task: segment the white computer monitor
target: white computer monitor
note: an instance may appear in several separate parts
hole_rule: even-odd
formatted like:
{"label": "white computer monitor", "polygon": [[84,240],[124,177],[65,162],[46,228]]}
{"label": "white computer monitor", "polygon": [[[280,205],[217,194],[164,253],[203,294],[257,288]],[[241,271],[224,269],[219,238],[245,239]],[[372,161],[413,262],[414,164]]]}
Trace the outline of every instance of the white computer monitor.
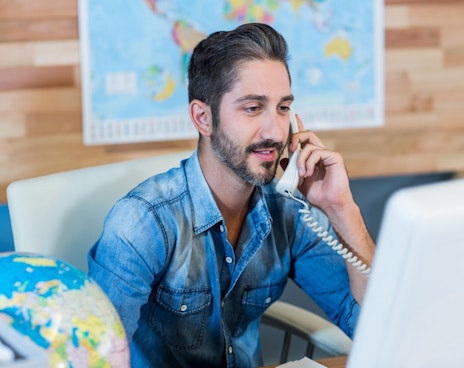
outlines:
{"label": "white computer monitor", "polygon": [[348,362],[347,368],[385,368],[406,367],[423,368],[434,367],[447,368],[464,367],[464,179],[454,179],[448,181],[401,189],[387,201],[377,244],[377,249],[368,286]]}

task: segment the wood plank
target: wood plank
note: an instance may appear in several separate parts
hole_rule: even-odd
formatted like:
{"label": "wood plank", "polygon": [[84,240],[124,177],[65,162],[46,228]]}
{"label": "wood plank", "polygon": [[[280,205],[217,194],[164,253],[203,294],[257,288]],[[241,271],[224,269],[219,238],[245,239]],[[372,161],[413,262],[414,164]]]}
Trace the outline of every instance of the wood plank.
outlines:
{"label": "wood plank", "polygon": [[434,0],[385,0],[384,2],[386,6],[391,5],[401,4],[404,5],[415,5],[434,4],[438,2],[442,4],[449,4],[454,6],[455,5],[461,3],[462,0],[438,0],[440,1]]}
{"label": "wood plank", "polygon": [[0,43],[0,68],[5,67],[12,67],[29,66],[33,65],[33,55],[34,53],[33,44],[28,42],[19,42],[15,43],[11,42],[12,43]]}
{"label": "wood plank", "polygon": [[398,48],[396,49],[388,49],[385,54],[385,69],[388,79],[388,74],[391,72],[395,72],[399,70],[408,72],[411,71],[425,70],[429,72],[433,71],[435,73],[440,72],[443,66],[443,50],[440,48]]}
{"label": "wood plank", "polygon": [[[463,102],[464,95],[462,90],[452,86],[447,90],[435,95],[435,108],[438,112],[443,111],[453,112],[459,115],[464,123],[464,100]],[[456,83],[464,84],[464,77],[460,79],[456,79]]]}
{"label": "wood plank", "polygon": [[4,91],[0,91],[0,115],[6,113],[12,113],[20,111],[26,114],[35,113],[42,113],[81,112],[81,90],[78,88],[49,88],[20,90]]}
{"label": "wood plank", "polygon": [[421,129],[439,129],[439,125],[440,121],[435,111],[407,111],[402,113],[390,114],[387,123],[385,129],[394,131],[398,134],[402,134],[402,131],[407,130],[412,130],[417,131]]}
{"label": "wood plank", "polygon": [[458,154],[455,152],[444,152],[446,153],[439,152],[438,156],[436,160],[436,171],[443,172],[450,172],[461,171],[461,174],[464,174],[464,169],[460,166],[462,166],[462,162],[464,158],[464,154],[462,151]]}
{"label": "wood plank", "polygon": [[462,46],[464,45],[463,28],[462,26],[453,26],[445,25],[442,29],[442,33],[441,46],[446,48],[449,47],[455,47]]}
{"label": "wood plank", "polygon": [[33,45],[33,64],[37,66],[66,65],[79,65],[80,61],[80,53],[78,40],[73,39],[71,40],[54,41],[36,42]]}
{"label": "wood plank", "polygon": [[444,53],[444,67],[447,68],[451,68],[464,67],[464,45],[461,46],[445,48]]}
{"label": "wood plank", "polygon": [[74,68],[71,66],[56,66],[52,67],[20,67],[0,68],[0,90],[19,89],[26,89],[50,87],[54,87],[73,86],[74,82]]}
{"label": "wood plank", "polygon": [[396,70],[394,71],[387,71],[385,77],[385,90],[387,95],[402,93],[409,93],[411,88],[411,83],[408,72],[404,70]]}
{"label": "wood plank", "polygon": [[17,113],[13,113],[9,114],[3,114],[0,120],[0,141],[7,139],[20,138],[26,136],[26,120],[23,114]]}
{"label": "wood plank", "polygon": [[432,73],[429,71],[424,71],[420,70],[416,71],[411,71],[409,74],[412,88],[423,91],[433,91],[438,96],[446,92],[460,91],[462,100],[464,93],[464,68],[449,68],[437,73]]}
{"label": "wood plank", "polygon": [[33,20],[14,20],[0,21],[0,42],[34,41],[35,40],[52,40],[75,39],[78,37],[78,25],[77,18],[65,18],[61,19]]}
{"label": "wood plank", "polygon": [[[425,80],[432,78],[429,71],[410,73],[412,72],[398,71],[396,72],[387,72],[385,81],[386,101],[386,105],[385,109],[387,113],[393,113],[413,111],[419,113],[434,111],[434,104],[435,94],[430,92],[431,88],[436,87],[435,82]],[[434,86],[430,88],[423,88],[428,83]],[[456,73],[452,76],[461,75],[461,73]],[[450,87],[445,83],[446,88]]]}
{"label": "wood plank", "polygon": [[386,173],[394,173],[394,175],[409,175],[429,173],[434,172],[438,172],[438,166],[433,153],[419,153],[415,152],[395,153],[378,153],[374,152],[370,152],[371,158],[369,159],[359,156],[352,158],[350,154],[346,154],[346,159],[347,169],[352,179],[368,177],[380,177],[390,175]]}
{"label": "wood plank", "polygon": [[82,119],[80,113],[64,112],[59,113],[55,112],[50,113],[35,113],[24,116],[26,131],[29,136],[63,135],[64,134],[73,133],[82,134]]}
{"label": "wood plank", "polygon": [[24,139],[14,140],[11,145],[9,153],[11,159],[22,162],[21,165],[8,164],[4,169],[8,170],[4,173],[5,179],[34,177],[81,167],[86,165],[85,156],[92,156],[101,157],[102,149],[97,147],[84,149],[81,140],[81,134],[68,134],[47,136],[31,137],[26,140]]}
{"label": "wood plank", "polygon": [[410,100],[410,109],[415,112],[429,112],[433,111],[435,103],[435,96],[433,95],[429,92],[422,91],[418,91],[414,93],[413,93]]}
{"label": "wood plank", "polygon": [[70,17],[77,16],[77,0],[61,0],[57,1],[43,0],[27,1],[29,0],[0,0],[0,20],[5,19],[32,19],[43,18],[66,17]]}
{"label": "wood plank", "polygon": [[410,6],[410,23],[412,27],[432,27],[436,26],[441,27],[462,27],[464,16],[464,2],[462,1],[453,2],[441,1],[435,0],[437,1],[430,1],[430,4],[426,4],[419,6]]}
{"label": "wood plank", "polygon": [[79,45],[78,40],[53,40],[55,41],[12,42],[0,43],[0,68],[5,67],[40,66],[65,65],[79,65],[80,60]]}
{"label": "wood plank", "polygon": [[464,125],[464,110],[457,113],[454,110],[442,109],[434,113],[437,117],[437,130],[446,131],[459,131]]}
{"label": "wood plank", "polygon": [[333,357],[321,359],[320,359],[316,361],[328,368],[345,368],[347,363],[347,357],[343,356],[341,357]]}
{"label": "wood plank", "polygon": [[385,35],[385,46],[390,49],[399,48],[405,48],[412,47],[416,48],[425,47],[439,47],[441,40],[440,27],[413,27],[415,28],[401,29],[387,29]]}
{"label": "wood plank", "polygon": [[[9,181],[49,174],[51,173],[69,170],[138,158],[153,156],[169,152],[176,152],[169,149],[157,152],[149,151],[141,152],[134,151],[128,154],[127,153],[115,152],[105,158],[104,154],[106,146],[84,146],[82,142],[82,135],[79,133],[66,133],[59,135],[51,135],[36,136],[25,139],[19,139],[12,142],[8,155],[2,155],[6,158],[4,167],[5,171],[3,175],[6,180],[2,181],[4,183]],[[16,165],[13,161],[22,161],[23,165]],[[0,158],[2,152],[0,148]]]}
{"label": "wood plank", "polygon": [[409,7],[405,5],[401,4],[402,5],[390,6],[385,8],[384,11],[385,12],[384,19],[384,25],[385,29],[406,28],[410,26],[409,21]]}

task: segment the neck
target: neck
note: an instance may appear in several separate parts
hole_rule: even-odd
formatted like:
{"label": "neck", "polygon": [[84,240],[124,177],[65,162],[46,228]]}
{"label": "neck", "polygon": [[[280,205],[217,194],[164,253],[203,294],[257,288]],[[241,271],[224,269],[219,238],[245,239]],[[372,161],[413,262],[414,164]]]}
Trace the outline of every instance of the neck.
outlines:
{"label": "neck", "polygon": [[229,242],[235,247],[243,224],[249,208],[250,197],[254,189],[254,186],[244,181],[240,178],[221,162],[217,158],[213,153],[207,154],[199,152],[199,161],[204,175],[226,224]]}

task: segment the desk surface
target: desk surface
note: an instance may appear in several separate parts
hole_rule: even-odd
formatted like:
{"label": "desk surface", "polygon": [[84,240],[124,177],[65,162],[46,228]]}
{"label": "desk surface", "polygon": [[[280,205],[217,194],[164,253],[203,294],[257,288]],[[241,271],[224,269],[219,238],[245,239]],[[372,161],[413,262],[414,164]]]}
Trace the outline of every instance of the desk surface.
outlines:
{"label": "desk surface", "polygon": [[[315,360],[319,363],[327,367],[328,368],[345,368],[346,366],[347,360],[347,356],[341,356],[339,357],[334,357],[319,359]],[[279,366],[277,365],[274,365],[265,367],[266,368],[274,368]]]}
{"label": "desk surface", "polygon": [[329,368],[346,368],[347,358],[346,356],[341,356],[343,357],[336,357],[330,358],[318,359],[317,362]]}

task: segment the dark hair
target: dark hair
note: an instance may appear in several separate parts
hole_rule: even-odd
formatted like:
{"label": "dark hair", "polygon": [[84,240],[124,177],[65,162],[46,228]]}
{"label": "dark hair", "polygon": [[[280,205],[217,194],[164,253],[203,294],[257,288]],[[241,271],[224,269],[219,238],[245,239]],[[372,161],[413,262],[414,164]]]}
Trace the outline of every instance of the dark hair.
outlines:
{"label": "dark hair", "polygon": [[290,75],[288,67],[288,51],[287,44],[283,36],[270,26],[262,23],[246,23],[230,31],[221,31],[212,33],[195,47],[189,63],[188,72],[188,94],[189,102],[195,99],[205,102],[211,107],[214,123],[216,124],[219,112],[219,104],[224,94],[232,89],[237,78],[240,65],[245,62],[258,59],[263,60],[267,59],[280,61],[285,65],[290,80]]}

